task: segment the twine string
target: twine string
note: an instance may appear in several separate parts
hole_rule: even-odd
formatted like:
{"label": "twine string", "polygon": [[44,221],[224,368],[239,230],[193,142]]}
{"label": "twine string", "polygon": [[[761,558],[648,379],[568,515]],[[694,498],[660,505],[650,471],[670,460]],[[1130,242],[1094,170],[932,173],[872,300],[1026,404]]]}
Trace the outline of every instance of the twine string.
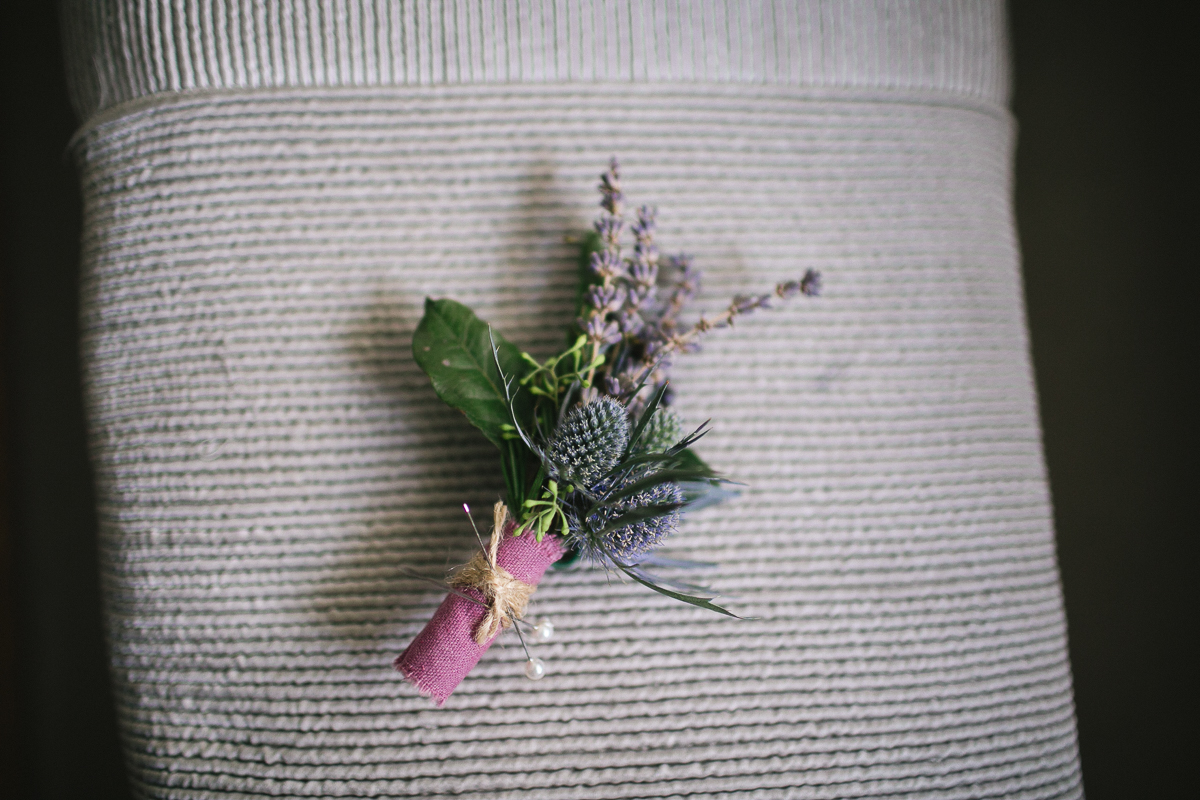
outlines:
{"label": "twine string", "polygon": [[475,633],[475,641],[483,646],[503,628],[511,627],[514,621],[522,618],[536,586],[522,582],[497,563],[498,547],[503,537],[508,518],[508,510],[504,502],[497,502],[494,507],[494,525],[486,551],[477,552],[468,563],[448,581],[452,587],[475,590],[483,596],[486,612]]}

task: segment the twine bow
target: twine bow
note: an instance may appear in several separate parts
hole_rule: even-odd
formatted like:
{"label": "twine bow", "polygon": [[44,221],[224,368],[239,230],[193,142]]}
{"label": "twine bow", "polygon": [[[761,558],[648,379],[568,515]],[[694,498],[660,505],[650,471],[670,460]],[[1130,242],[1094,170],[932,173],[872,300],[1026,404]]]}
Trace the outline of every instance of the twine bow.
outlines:
{"label": "twine bow", "polygon": [[522,582],[497,563],[498,546],[503,537],[508,517],[508,510],[504,502],[497,502],[494,507],[494,524],[487,550],[476,553],[468,563],[448,581],[452,587],[475,590],[483,596],[486,613],[475,633],[475,641],[483,646],[503,628],[511,627],[513,620],[522,618],[536,586]]}

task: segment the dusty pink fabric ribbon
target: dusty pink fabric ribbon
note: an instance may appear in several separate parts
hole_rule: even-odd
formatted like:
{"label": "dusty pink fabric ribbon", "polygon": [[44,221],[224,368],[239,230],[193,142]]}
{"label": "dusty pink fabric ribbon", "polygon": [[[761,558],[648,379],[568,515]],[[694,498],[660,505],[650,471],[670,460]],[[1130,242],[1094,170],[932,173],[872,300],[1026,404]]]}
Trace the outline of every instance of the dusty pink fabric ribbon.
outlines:
{"label": "dusty pink fabric ribbon", "polygon": [[[475,589],[465,588],[457,590],[476,598],[479,602],[472,602],[454,593],[448,594],[430,621],[394,662],[395,668],[423,694],[432,698],[440,708],[495,640],[495,634],[481,644],[476,641],[475,634],[487,614],[483,594]],[[515,524],[509,519],[496,551],[496,563],[518,580],[536,587],[549,566],[563,556],[565,550],[560,537],[548,533],[539,543],[532,531],[514,537]]]}

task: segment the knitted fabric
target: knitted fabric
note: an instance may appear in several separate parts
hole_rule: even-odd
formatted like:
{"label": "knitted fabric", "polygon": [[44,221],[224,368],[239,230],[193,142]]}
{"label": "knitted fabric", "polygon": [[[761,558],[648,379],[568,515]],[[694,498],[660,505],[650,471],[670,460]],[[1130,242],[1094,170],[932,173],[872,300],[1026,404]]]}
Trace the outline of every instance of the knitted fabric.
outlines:
{"label": "knitted fabric", "polygon": [[[1014,124],[1008,112],[1003,7],[999,2],[470,3],[105,0],[67,4],[77,107],[92,115],[76,140],[84,198],[83,352],[112,670],[131,779],[138,796],[164,798],[357,796],[521,800],[637,798],[1076,798],[1081,792],[1063,617],[1010,204]],[[721,564],[695,580],[715,586],[744,621],[689,607],[595,570],[552,570],[542,579],[529,613],[554,619],[555,640],[537,648],[549,675],[528,682],[514,636],[502,636],[440,710],[402,681],[390,663],[436,611],[445,594],[409,575],[440,575],[479,548],[459,506],[489,507],[503,491],[495,449],[436,396],[408,350],[426,296],[457,298],[539,360],[558,350],[575,312],[578,245],[596,212],[595,179],[615,153],[629,197],[658,206],[656,241],[664,252],[687,251],[705,275],[697,311],[820,269],[824,293],[745,318],[674,363],[672,388],[683,419],[714,421],[696,450],[719,472],[743,484],[739,498],[688,516],[662,554]]]}

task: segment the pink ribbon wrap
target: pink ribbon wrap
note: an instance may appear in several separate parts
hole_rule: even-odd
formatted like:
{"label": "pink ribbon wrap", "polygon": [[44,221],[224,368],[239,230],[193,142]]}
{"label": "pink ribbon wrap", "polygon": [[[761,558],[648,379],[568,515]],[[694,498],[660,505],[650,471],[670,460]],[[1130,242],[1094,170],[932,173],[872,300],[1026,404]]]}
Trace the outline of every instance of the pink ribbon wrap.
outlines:
{"label": "pink ribbon wrap", "polygon": [[[495,635],[480,646],[475,640],[475,632],[487,613],[485,607],[453,593],[447,595],[431,619],[413,641],[394,661],[394,667],[424,695],[431,697],[440,708],[495,640]],[[518,580],[536,587],[547,568],[563,556],[565,549],[560,537],[547,533],[539,543],[531,531],[516,537],[512,535],[515,526],[510,520],[497,550],[496,563]],[[474,589],[460,589],[464,593],[483,601],[483,596]]]}

